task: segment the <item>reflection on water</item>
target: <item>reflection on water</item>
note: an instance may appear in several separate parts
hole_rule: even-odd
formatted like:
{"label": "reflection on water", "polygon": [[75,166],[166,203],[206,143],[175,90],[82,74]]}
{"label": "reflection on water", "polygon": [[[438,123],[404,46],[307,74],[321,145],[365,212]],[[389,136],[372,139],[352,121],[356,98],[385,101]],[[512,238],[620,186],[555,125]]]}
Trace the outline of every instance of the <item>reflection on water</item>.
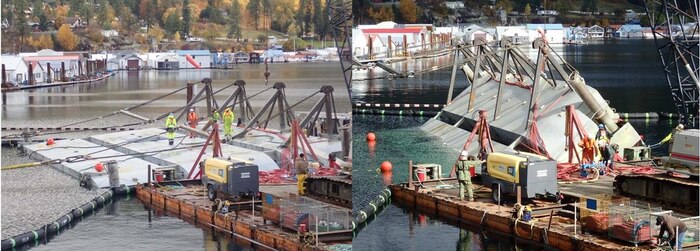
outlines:
{"label": "reflection on water", "polygon": [[[284,82],[286,86],[285,93],[291,105],[313,93],[318,92],[323,85],[333,85],[336,108],[340,112],[350,112],[350,103],[341,72],[335,62],[328,63],[306,63],[270,64],[270,83],[266,85],[264,75],[265,66],[260,64],[240,65],[233,69],[226,70],[212,69],[169,71],[151,71],[133,72],[121,71],[104,82],[3,93],[2,121],[4,126],[24,126],[29,123],[37,123],[56,126],[100,116],[159,97],[176,89],[186,86],[186,82],[198,82],[205,78],[212,78],[215,91],[238,80],[246,81],[246,91],[249,97],[261,91],[268,91],[251,99],[251,105],[257,110],[275,93],[269,89],[274,82]],[[149,117],[159,115],[186,104],[186,91],[182,91],[135,110],[137,114]],[[305,111],[311,108],[315,98],[296,106],[295,111]],[[223,102],[235,89],[231,88],[216,95],[217,100]]]}
{"label": "reflection on water", "polygon": [[46,244],[30,248],[34,250],[203,250],[252,250],[252,248],[240,246],[232,239],[224,234],[213,232],[210,227],[202,229],[176,218],[146,210],[143,204],[133,197],[126,197],[116,201],[74,225],[67,231],[63,229],[61,234],[53,238]]}

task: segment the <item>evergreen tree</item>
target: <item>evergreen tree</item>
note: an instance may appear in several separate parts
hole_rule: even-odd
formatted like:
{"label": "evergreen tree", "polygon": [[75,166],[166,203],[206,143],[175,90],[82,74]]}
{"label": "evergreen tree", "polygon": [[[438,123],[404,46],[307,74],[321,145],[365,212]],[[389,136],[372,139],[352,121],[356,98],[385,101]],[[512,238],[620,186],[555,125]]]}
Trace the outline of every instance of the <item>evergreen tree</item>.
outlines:
{"label": "evergreen tree", "polygon": [[241,35],[241,30],[240,23],[241,21],[240,4],[237,0],[233,0],[231,6],[229,10],[230,23],[229,25],[228,36],[230,37],[234,37],[239,41],[240,41]]}
{"label": "evergreen tree", "polygon": [[246,8],[247,9],[254,24],[254,28],[257,30],[258,28],[259,20],[261,12],[260,11],[260,0],[250,0],[247,5]]}
{"label": "evergreen tree", "polygon": [[29,34],[29,30],[27,25],[27,21],[26,17],[24,13],[28,6],[26,0],[17,0],[15,3],[15,11],[14,15],[16,19],[15,20],[13,25],[18,36],[20,36],[20,42],[19,47],[20,45],[19,51],[22,51],[22,47],[25,43],[25,37]]}
{"label": "evergreen tree", "polygon": [[313,0],[314,12],[314,28],[315,32],[319,37],[319,39],[323,39],[326,35],[328,33],[329,23],[327,9],[322,6],[321,0]]}
{"label": "evergreen tree", "polygon": [[180,20],[180,15],[177,13],[171,13],[166,19],[164,26],[165,31],[170,34],[183,30],[181,21]]}
{"label": "evergreen tree", "polygon": [[300,0],[299,3],[299,8],[296,15],[296,27],[298,28],[299,32],[298,36],[301,36],[307,32],[307,28],[304,24],[305,17],[303,17],[307,14],[305,12],[306,8],[305,8],[307,0]]}
{"label": "evergreen tree", "polygon": [[182,17],[182,25],[181,29],[182,33],[184,36],[188,36],[190,30],[191,24],[191,19],[190,21],[191,15],[191,11],[189,5],[190,4],[189,0],[184,0],[183,4]]}

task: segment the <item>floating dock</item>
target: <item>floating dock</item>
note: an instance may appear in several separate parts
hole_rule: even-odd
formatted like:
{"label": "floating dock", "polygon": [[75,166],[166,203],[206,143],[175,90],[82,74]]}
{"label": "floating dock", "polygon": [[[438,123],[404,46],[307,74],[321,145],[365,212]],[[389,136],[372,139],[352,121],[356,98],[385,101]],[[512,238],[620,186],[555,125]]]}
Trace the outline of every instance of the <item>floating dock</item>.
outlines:
{"label": "floating dock", "polygon": [[[339,224],[343,230],[332,230],[328,228],[323,231],[319,231],[318,243],[306,236],[301,236],[295,231],[281,227],[284,217],[280,217],[284,208],[280,205],[285,205],[285,201],[292,201],[298,198],[296,194],[289,193],[296,190],[296,184],[290,185],[260,185],[262,201],[255,201],[241,202],[242,207],[247,206],[247,209],[234,212],[222,213],[212,209],[214,203],[205,196],[205,189],[201,186],[191,186],[178,189],[149,187],[140,185],[136,188],[137,198],[145,204],[157,211],[162,211],[191,223],[217,229],[231,234],[237,237],[237,242],[243,246],[264,247],[268,249],[296,251],[305,250],[331,250],[330,246],[336,244],[346,244],[351,243],[352,231],[349,224],[352,220],[350,210],[337,207],[335,212],[345,212],[348,221]],[[318,224],[309,225],[309,231],[314,233]],[[304,197],[304,200],[314,200]],[[237,206],[231,206],[232,210]]]}
{"label": "floating dock", "polygon": [[1,90],[3,92],[8,92],[21,90],[41,88],[50,87],[62,86],[78,84],[90,83],[100,81],[109,78],[116,73],[111,72],[106,74],[105,74],[100,77],[92,79],[78,80],[74,81],[62,82],[57,82],[47,83],[32,85],[22,85],[7,87],[2,87]]}

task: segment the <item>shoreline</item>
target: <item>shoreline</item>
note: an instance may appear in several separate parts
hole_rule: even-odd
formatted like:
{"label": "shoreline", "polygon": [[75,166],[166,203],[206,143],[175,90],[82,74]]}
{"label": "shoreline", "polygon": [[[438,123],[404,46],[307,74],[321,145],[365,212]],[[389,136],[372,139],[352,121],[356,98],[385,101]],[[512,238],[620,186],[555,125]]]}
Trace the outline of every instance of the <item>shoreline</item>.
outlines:
{"label": "shoreline", "polygon": [[93,79],[83,80],[64,82],[58,82],[48,83],[33,85],[26,85],[11,87],[3,87],[1,90],[3,93],[21,90],[34,89],[40,88],[51,87],[71,85],[89,83],[95,82],[107,79],[116,74],[113,72],[111,72],[98,78]]}

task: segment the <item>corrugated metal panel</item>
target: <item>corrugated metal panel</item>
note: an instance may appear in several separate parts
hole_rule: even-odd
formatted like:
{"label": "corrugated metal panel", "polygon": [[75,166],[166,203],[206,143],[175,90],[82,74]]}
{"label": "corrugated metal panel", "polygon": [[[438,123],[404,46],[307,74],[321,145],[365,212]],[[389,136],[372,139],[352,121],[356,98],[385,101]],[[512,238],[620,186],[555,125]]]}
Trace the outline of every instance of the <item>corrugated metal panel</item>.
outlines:
{"label": "corrugated metal panel", "polygon": [[[463,93],[442,111],[456,115],[459,119],[463,118],[468,121],[464,123],[470,130],[478,115],[478,110],[486,110],[488,114],[488,121],[491,127],[491,132],[494,137],[494,147],[498,151],[507,149],[514,139],[514,135],[519,135],[526,138],[530,131],[526,127],[530,94],[530,89],[509,85],[504,86],[501,96],[501,109],[498,119],[493,119],[499,82],[491,79],[475,88],[475,99],[472,111],[467,111],[470,97],[470,88],[466,89]],[[544,113],[537,120],[540,135],[548,151],[553,158],[563,161],[568,157],[568,152],[564,151],[566,143],[564,134],[565,126],[565,106],[572,105],[577,107],[579,115],[588,133],[593,135],[597,129],[596,124],[584,113],[592,113],[583,103],[580,97],[567,86],[564,82],[560,82],[558,86],[553,87],[546,83],[542,84],[539,100],[539,112],[543,112],[550,104],[554,104]],[[469,136],[470,131],[454,126],[455,123],[446,123],[437,117],[430,120],[421,128],[431,134],[439,137],[448,145],[457,149],[461,149]],[[473,142],[469,150],[472,154],[476,152],[478,143]],[[599,96],[596,90],[589,87],[594,96]]]}

